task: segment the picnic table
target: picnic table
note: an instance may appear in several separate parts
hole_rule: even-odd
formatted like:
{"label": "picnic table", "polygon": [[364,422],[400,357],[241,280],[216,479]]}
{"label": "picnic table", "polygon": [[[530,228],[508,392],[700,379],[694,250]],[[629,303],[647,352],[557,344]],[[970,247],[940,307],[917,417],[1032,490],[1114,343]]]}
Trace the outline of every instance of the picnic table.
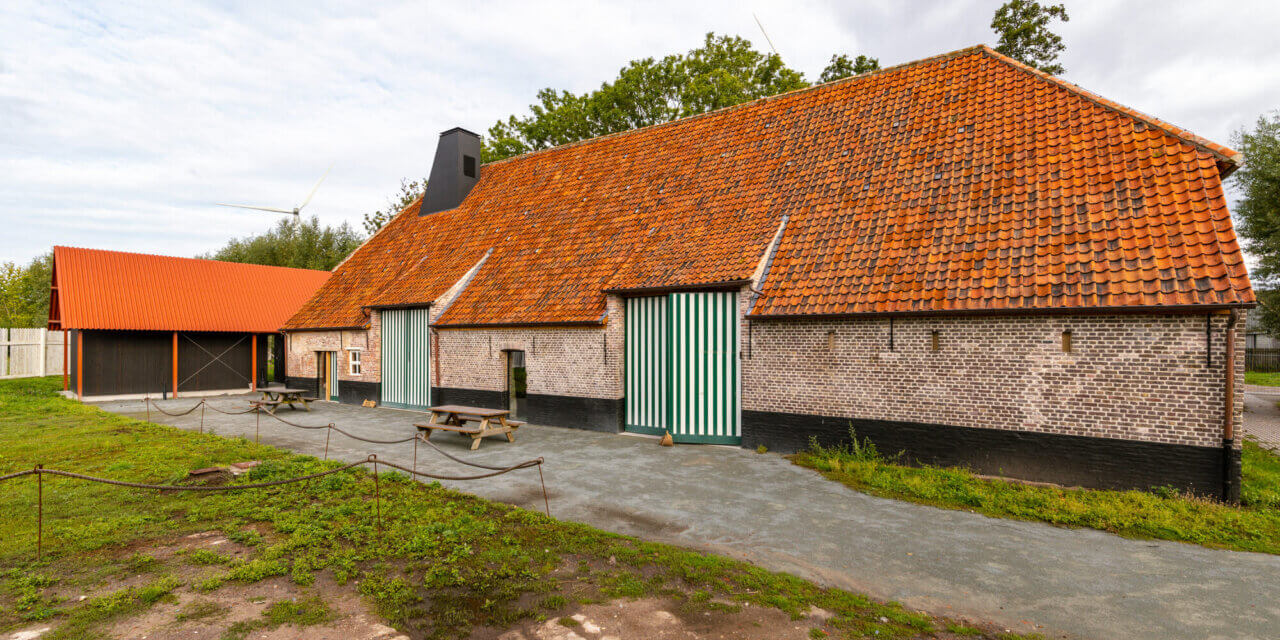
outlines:
{"label": "picnic table", "polygon": [[271,413],[281,405],[286,403],[292,410],[297,410],[296,404],[301,404],[305,410],[310,411],[309,403],[317,400],[317,398],[304,395],[307,390],[282,387],[262,387],[257,390],[262,394],[261,400],[249,400],[250,404],[257,408],[266,410]]}
{"label": "picnic table", "polygon": [[[510,443],[514,441],[513,432],[525,422],[510,419],[508,410],[493,409],[458,405],[441,405],[428,408],[432,415],[428,423],[414,425],[427,441],[434,430],[455,432],[472,438],[471,450],[478,449],[482,438],[492,435],[505,435]],[[477,423],[473,427],[468,423]]]}

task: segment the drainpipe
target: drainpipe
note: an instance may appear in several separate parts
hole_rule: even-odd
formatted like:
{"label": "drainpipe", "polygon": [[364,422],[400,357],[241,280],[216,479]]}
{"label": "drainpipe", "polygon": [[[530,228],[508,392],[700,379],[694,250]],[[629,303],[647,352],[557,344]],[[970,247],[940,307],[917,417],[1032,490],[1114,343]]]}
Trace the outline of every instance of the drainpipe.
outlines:
{"label": "drainpipe", "polygon": [[1226,348],[1224,360],[1224,402],[1223,445],[1223,500],[1230,503],[1239,502],[1239,489],[1237,481],[1239,475],[1236,465],[1234,445],[1235,366],[1236,328],[1239,313],[1233,308],[1229,315],[1226,333]]}

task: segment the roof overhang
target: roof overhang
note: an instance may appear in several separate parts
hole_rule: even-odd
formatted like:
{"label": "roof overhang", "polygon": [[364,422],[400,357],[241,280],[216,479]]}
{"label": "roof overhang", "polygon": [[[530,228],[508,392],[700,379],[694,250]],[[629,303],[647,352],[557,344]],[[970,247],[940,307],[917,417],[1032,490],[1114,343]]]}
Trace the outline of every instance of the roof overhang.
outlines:
{"label": "roof overhang", "polygon": [[1256,307],[1257,303],[1242,303],[1238,304],[1202,305],[1130,306],[986,309],[971,309],[869,312],[818,314],[763,314],[746,316],[747,320],[776,321],[811,319],[864,319],[898,317],[935,317],[1016,315],[1020,316],[1043,315],[1105,315],[1182,314],[1193,315],[1226,312],[1235,309],[1249,309]]}
{"label": "roof overhang", "polygon": [[681,292],[716,291],[733,290],[752,284],[750,279],[733,280],[709,283],[629,288],[616,288],[604,289],[603,293],[620,295],[624,297],[632,297],[664,293]]}

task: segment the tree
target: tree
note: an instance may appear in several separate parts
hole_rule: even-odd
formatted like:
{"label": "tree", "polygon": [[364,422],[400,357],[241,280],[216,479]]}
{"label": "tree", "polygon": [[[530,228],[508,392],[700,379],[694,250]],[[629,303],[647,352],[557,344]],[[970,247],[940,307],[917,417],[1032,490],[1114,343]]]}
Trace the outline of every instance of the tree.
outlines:
{"label": "tree", "polygon": [[[1259,313],[1263,328],[1271,335],[1280,335],[1280,296],[1275,292],[1280,281],[1280,110],[1258,118],[1253,130],[1240,130],[1233,137],[1233,146],[1244,155],[1244,165],[1230,176],[1241,196],[1234,208],[1240,234],[1245,242],[1245,247],[1257,261],[1250,275],[1258,287],[1261,304],[1255,313]],[[1263,291],[1274,292],[1264,295]]]}
{"label": "tree", "polygon": [[46,325],[48,318],[50,291],[52,272],[52,251],[34,259],[24,267],[13,262],[0,263],[0,327],[41,327]]}
{"label": "tree", "polygon": [[523,117],[512,116],[490,128],[483,153],[486,162],[608,134],[669,121],[808,86],[802,74],[785,66],[778,55],[758,53],[744,38],[707,33],[702,46],[686,53],[633,61],[621,69],[617,78],[594,91],[579,95],[566,91],[547,88],[537,94],[537,103],[530,106],[531,114]]}
{"label": "tree", "polygon": [[327,226],[321,228],[317,216],[308,219],[295,221],[291,219],[280,220],[273,228],[265,233],[232,240],[220,250],[199,257],[223,261],[324,270],[331,270],[362,243],[363,238],[345,223],[336,228]]}
{"label": "tree", "polygon": [[388,199],[386,207],[363,215],[362,225],[367,233],[372,235],[396,215],[422,195],[426,188],[427,179],[411,181],[407,178],[402,178],[399,192],[393,197]]}
{"label": "tree", "polygon": [[853,61],[846,54],[832,55],[829,65],[823,71],[818,81],[824,83],[843,78],[879,70],[880,66],[878,59],[859,54]]}
{"label": "tree", "polygon": [[1064,67],[1056,62],[1059,55],[1065,48],[1061,37],[1049,30],[1048,24],[1055,19],[1068,23],[1069,17],[1063,5],[1044,5],[1034,0],[1010,0],[997,9],[990,26],[998,37],[997,51],[1049,74],[1058,75],[1065,71]]}

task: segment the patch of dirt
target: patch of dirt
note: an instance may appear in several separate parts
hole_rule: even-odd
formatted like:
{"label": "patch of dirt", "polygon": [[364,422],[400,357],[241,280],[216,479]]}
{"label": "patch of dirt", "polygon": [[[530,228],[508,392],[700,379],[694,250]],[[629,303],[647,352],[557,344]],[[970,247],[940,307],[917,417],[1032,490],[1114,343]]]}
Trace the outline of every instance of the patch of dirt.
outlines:
{"label": "patch of dirt", "polygon": [[471,640],[619,640],[636,638],[673,640],[711,638],[731,640],[808,640],[811,628],[821,627],[831,615],[815,608],[808,616],[795,620],[781,611],[753,606],[726,607],[722,610],[705,610],[684,612],[682,603],[672,598],[644,598],[633,600],[616,600],[602,604],[576,605],[541,622],[527,621],[508,629],[479,629],[470,636]]}
{"label": "patch of dirt", "polygon": [[318,596],[328,605],[333,615],[332,622],[300,628],[288,625],[269,630],[255,630],[249,635],[256,640],[406,640],[404,636],[368,611],[353,585],[338,585],[327,575],[321,574],[312,586],[302,587],[281,576],[247,585],[228,585],[208,593],[197,593],[184,586],[174,592],[176,601],[157,604],[141,615],[121,621],[109,629],[110,636],[121,638],[146,638],[150,640],[218,640],[234,623],[260,620],[264,610],[273,603],[283,600],[300,600]]}

